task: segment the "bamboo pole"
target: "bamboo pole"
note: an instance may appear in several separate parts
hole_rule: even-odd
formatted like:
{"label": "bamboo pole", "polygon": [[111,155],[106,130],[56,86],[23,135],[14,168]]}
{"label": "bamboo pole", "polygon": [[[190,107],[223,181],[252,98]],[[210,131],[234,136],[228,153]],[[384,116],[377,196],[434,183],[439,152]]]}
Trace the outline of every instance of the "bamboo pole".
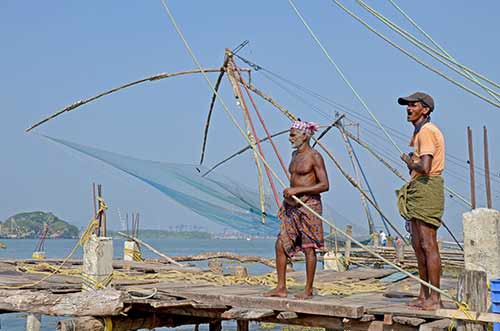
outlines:
{"label": "bamboo pole", "polygon": [[118,234],[128,239],[132,240],[145,247],[166,260],[171,263],[177,266],[182,267],[186,267],[186,265],[179,263],[170,257],[160,252],[154,248],[152,246],[137,238],[126,234],[122,232],[118,232]]}
{"label": "bamboo pole", "polygon": [[[77,101],[70,105],[65,107],[64,108],[36,123],[30,127],[26,129],[26,132],[29,132],[40,125],[60,115],[65,112],[70,111],[95,100],[123,89],[139,84],[150,81],[154,81],[167,78],[190,74],[206,72],[205,73],[219,72],[222,70],[219,68],[208,68],[204,69],[195,69],[184,71],[177,72],[173,73],[161,73],[150,76],[131,82],[125,84],[100,93],[96,95],[86,99]],[[246,69],[240,69],[243,71],[250,71],[251,69],[244,68]]]}

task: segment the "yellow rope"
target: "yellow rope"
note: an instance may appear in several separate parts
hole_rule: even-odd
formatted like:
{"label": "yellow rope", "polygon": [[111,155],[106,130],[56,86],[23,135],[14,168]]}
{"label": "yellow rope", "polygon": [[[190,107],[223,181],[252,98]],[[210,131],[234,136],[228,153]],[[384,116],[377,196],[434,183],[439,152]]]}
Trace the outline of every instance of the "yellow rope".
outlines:
{"label": "yellow rope", "polygon": [[468,319],[475,321],[477,319],[471,313],[467,304],[468,303],[462,302],[458,302],[460,303],[457,303],[458,308],[457,309],[451,318],[451,321],[448,327],[448,331],[452,331],[455,326],[455,320],[457,315],[460,311],[463,312]]}
{"label": "yellow rope", "polygon": [[111,331],[113,330],[113,326],[112,319],[109,317],[104,317],[103,320],[104,318],[105,327],[105,331]]}
{"label": "yellow rope", "polygon": [[[0,286],[0,289],[19,289],[36,286],[61,271],[63,267],[67,262],[75,253],[79,246],[84,244],[85,242],[89,240],[90,236],[98,226],[98,222],[96,218],[93,218],[80,238],[71,251],[63,260],[57,267],[50,266],[51,271],[46,276],[35,282],[21,285],[14,286],[10,286],[6,285]],[[97,214],[104,212],[107,208],[106,204],[102,198],[98,197],[99,205],[99,209]]]}
{"label": "yellow rope", "polygon": [[123,251],[125,255],[130,256],[132,257],[133,261],[138,261],[136,262],[143,261],[144,261],[140,250],[130,249],[128,248],[124,248]]}

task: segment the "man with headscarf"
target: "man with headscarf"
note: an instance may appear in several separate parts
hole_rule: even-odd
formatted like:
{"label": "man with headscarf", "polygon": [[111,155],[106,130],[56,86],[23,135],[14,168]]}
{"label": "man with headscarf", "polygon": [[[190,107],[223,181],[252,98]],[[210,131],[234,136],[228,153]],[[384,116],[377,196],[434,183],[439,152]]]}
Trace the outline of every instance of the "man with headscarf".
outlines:
{"label": "man with headscarf", "polygon": [[[430,114],[434,109],[434,99],[429,95],[422,92],[417,92],[407,97],[399,97],[398,104],[406,106],[407,114],[407,120],[413,124],[414,128],[413,136],[409,145],[414,148],[414,152],[400,156],[410,170],[411,180],[398,191],[398,208],[401,215],[407,222],[411,235],[412,245],[416,254],[419,273],[420,278],[438,288],[440,287],[441,262],[437,240],[437,231],[441,223],[444,210],[444,181],[441,175],[444,169],[445,161],[445,144],[443,135],[437,126],[431,122]],[[440,293],[430,290],[427,286],[421,285],[419,296],[409,304],[417,308],[434,310],[440,308]]]}
{"label": "man with headscarf", "polygon": [[[324,161],[320,153],[310,146],[310,140],[314,132],[318,130],[318,125],[311,122],[304,122],[299,120],[294,122],[290,130],[289,141],[295,150],[292,155],[292,159],[289,167],[290,177],[290,187],[283,191],[284,202],[278,213],[278,217],[280,221],[280,231],[275,246],[278,283],[276,288],[263,294],[265,296],[284,297],[288,295],[286,284],[286,266],[287,258],[291,258],[299,251],[303,251],[306,259],[306,284],[303,292],[294,296],[300,299],[307,299],[313,297],[313,283],[316,266],[316,249],[324,248],[322,221],[307,209],[304,204],[321,215],[322,209],[320,194],[329,190],[329,183]],[[298,198],[302,203],[298,202],[294,197]]]}

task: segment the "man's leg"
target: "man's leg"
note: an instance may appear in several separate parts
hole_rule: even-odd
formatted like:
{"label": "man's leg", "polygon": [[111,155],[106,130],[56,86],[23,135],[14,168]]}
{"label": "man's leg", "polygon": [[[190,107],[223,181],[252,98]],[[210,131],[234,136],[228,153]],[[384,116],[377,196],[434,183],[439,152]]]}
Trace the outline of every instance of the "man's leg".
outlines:
{"label": "man's leg", "polygon": [[[439,247],[437,241],[437,228],[429,224],[420,221],[419,220],[422,238],[422,247],[425,253],[426,259],[426,266],[429,283],[438,288],[440,287],[441,261],[439,251]],[[440,295],[437,291],[430,290],[430,294],[422,307],[425,309],[429,309],[434,310],[440,308],[441,304],[440,299]]]}
{"label": "man's leg", "polygon": [[[411,238],[411,242],[417,259],[417,263],[419,275],[420,278],[425,281],[428,281],[428,275],[425,252],[422,247],[422,236],[420,228],[421,226],[419,221],[415,219],[410,220]],[[422,307],[429,295],[429,291],[427,287],[421,284],[419,295],[417,299],[410,302],[409,305],[415,307]]]}
{"label": "man's leg", "polygon": [[317,261],[316,254],[314,248],[304,248],[304,252],[306,260],[306,284],[303,292],[295,295],[296,298],[301,299],[307,299],[313,297],[313,284],[315,273]]}
{"label": "man's leg", "polygon": [[286,265],[287,257],[282,244],[281,240],[278,238],[276,241],[275,248],[276,260],[276,264],[278,283],[275,289],[264,293],[263,296],[281,297],[285,297],[288,295],[286,287]]}

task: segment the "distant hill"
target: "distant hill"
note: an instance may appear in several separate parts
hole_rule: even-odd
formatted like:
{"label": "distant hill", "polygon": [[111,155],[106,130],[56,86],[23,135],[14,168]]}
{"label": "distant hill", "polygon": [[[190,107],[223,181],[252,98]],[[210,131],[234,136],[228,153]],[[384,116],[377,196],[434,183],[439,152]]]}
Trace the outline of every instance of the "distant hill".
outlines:
{"label": "distant hill", "polygon": [[48,238],[77,238],[79,234],[79,230],[76,226],[72,225],[67,222],[60,219],[52,213],[39,211],[35,211],[33,212],[19,213],[0,223],[0,237],[9,238],[38,238],[42,232],[45,223],[49,225]]}

